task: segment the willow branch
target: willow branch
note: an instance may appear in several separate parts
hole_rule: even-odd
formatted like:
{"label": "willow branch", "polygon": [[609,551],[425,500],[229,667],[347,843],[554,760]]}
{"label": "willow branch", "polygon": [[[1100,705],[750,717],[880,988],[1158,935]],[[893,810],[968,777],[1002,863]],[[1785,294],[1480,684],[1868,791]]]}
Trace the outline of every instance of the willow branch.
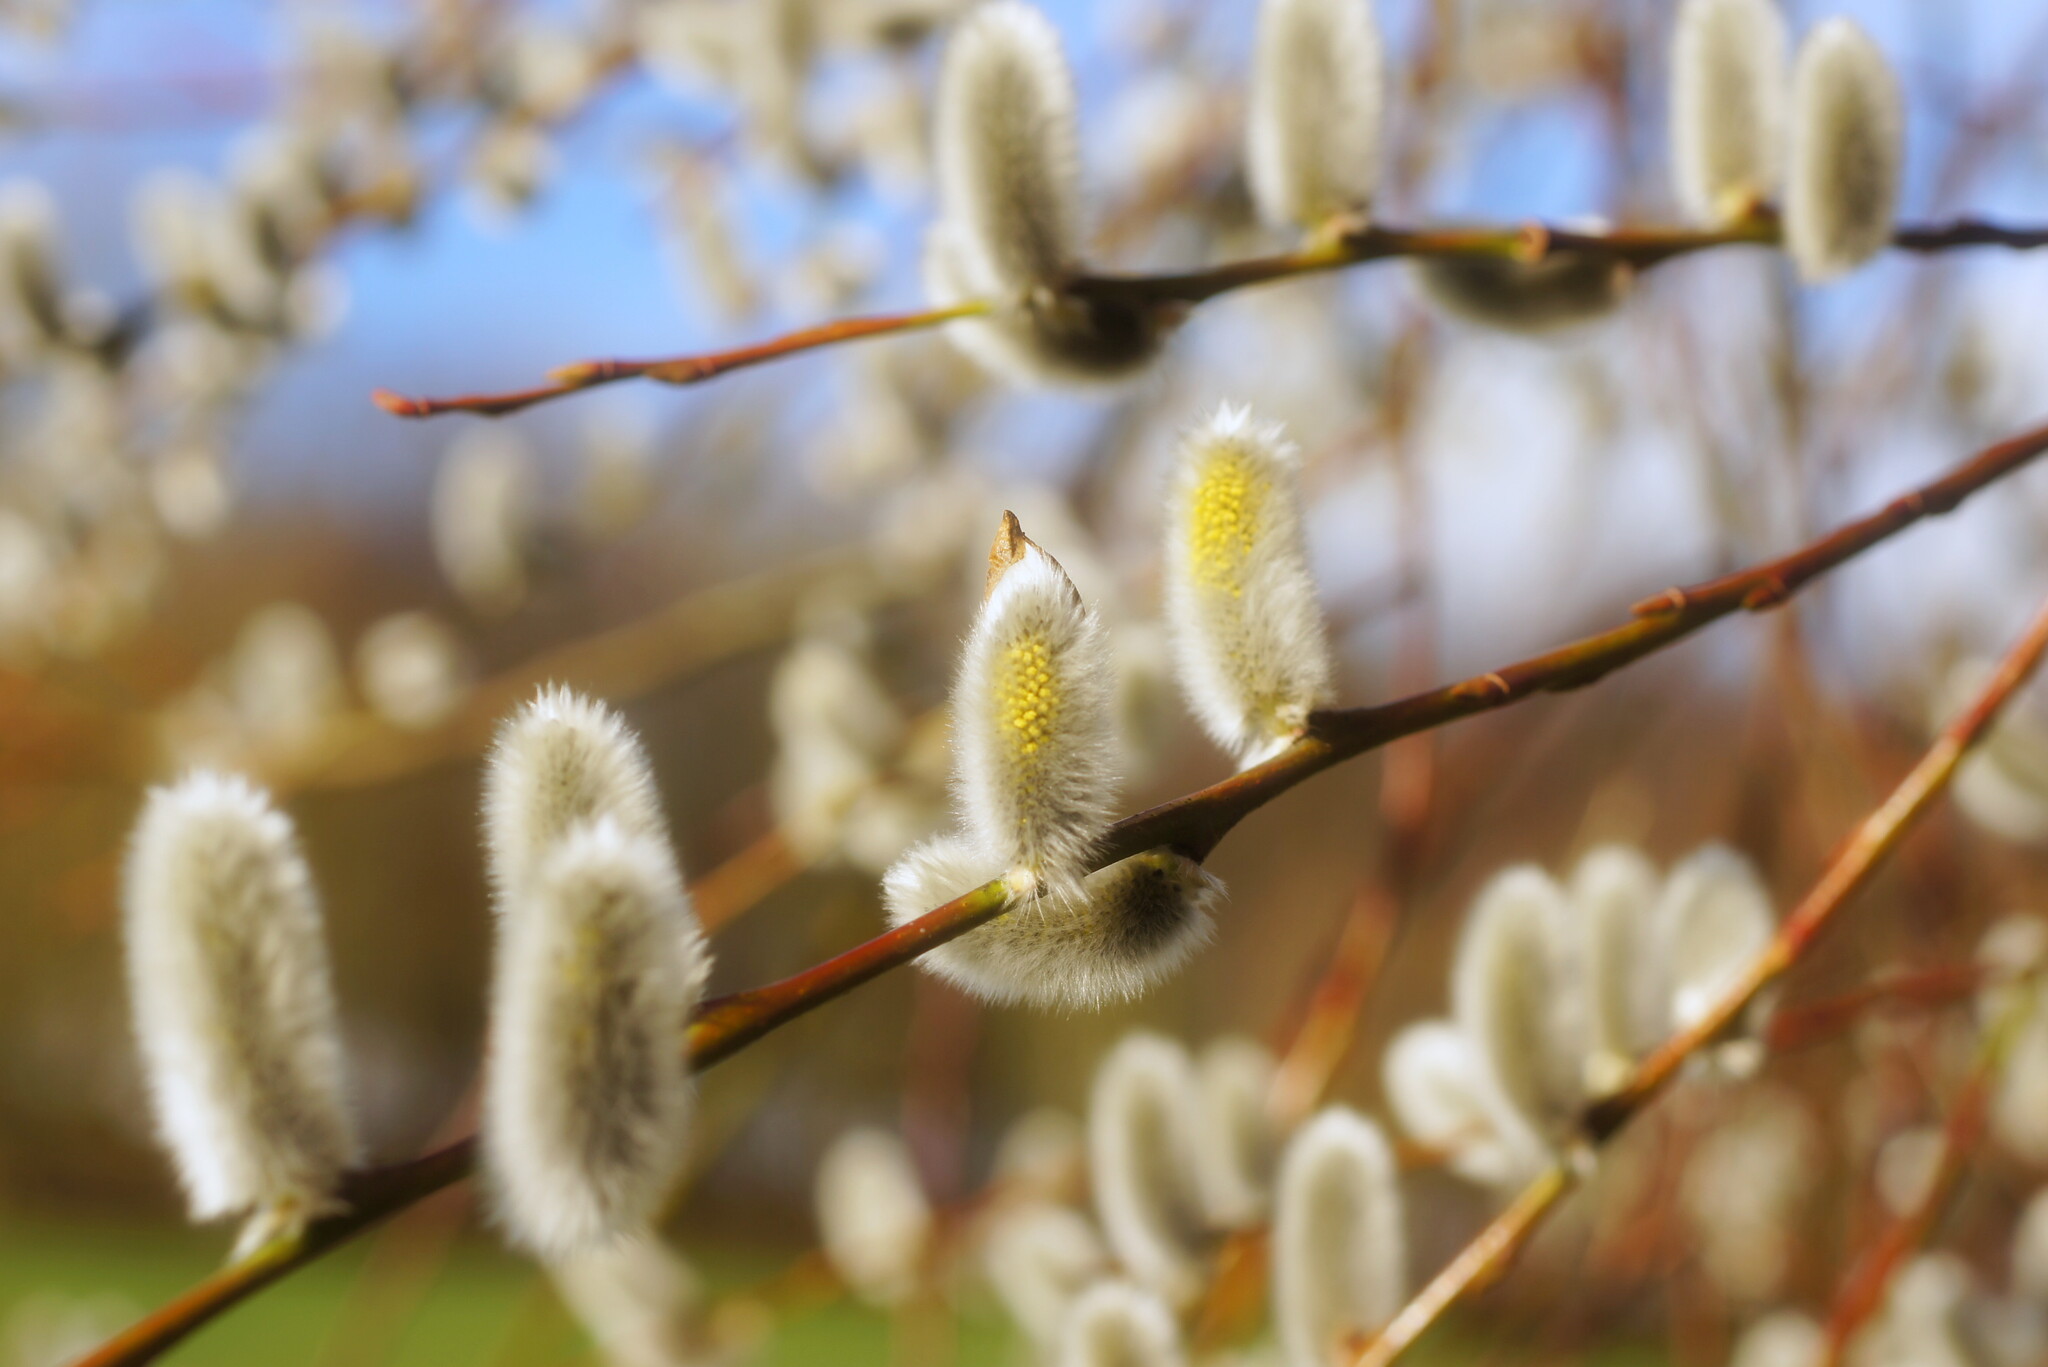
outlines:
{"label": "willow branch", "polygon": [[[1984,735],[2019,685],[2032,675],[2048,648],[2048,601],[1970,706],[1946,728],[1883,803],[1863,820],[1835,854],[1821,876],[1764,947],[1698,1023],[1671,1036],[1637,1065],[1623,1085],[1586,1110],[1574,1145],[1602,1146],[1670,1084],[1685,1061],[1732,1029],[1758,996],[1796,963],[1947,786],[1965,753]],[[1408,1349],[1455,1302],[1504,1268],[1535,1232],[1545,1215],[1577,1184],[1579,1171],[1589,1164],[1555,1164],[1533,1180],[1517,1199],[1423,1289],[1355,1358],[1352,1367],[1385,1367]]]}
{"label": "willow branch", "polygon": [[[1595,256],[1645,270],[1678,257],[1731,246],[1778,247],[1782,231],[1774,218],[1760,217],[1721,229],[1650,227],[1597,232],[1577,231],[1533,221],[1518,224],[1407,229],[1368,224],[1336,227],[1298,250],[1220,264],[1191,272],[1139,275],[1087,274],[1066,282],[1062,290],[1071,297],[1135,306],[1194,305],[1244,288],[1400,258],[1479,258],[1537,263],[1556,253]],[[551,384],[522,390],[435,398],[406,397],[385,389],[373,390],[373,402],[396,417],[423,418],[457,411],[495,417],[598,386],[637,377],[675,386],[694,384],[739,369],[846,342],[930,328],[995,310],[995,302],[978,300],[943,308],[832,321],[731,350],[638,361],[593,360],[570,363],[550,372]],[[1893,248],[1921,255],[1986,245],[2025,250],[2048,246],[2048,227],[2002,225],[1971,217],[1899,228],[1892,237]]]}
{"label": "willow branch", "polygon": [[[1940,514],[2048,450],[2048,426],[1988,447],[1946,475],[1784,557],[1638,603],[1624,625],[1480,676],[1377,706],[1319,712],[1305,734],[1274,760],[1115,824],[1097,855],[1096,868],[1154,847],[1169,846],[1202,860],[1243,817],[1324,769],[1397,739],[1546,692],[1581,687],[1738,611],[1763,611],[1781,604],[1806,583],[1929,516]],[[146,1362],[237,1302],[398,1210],[469,1174],[473,1164],[473,1138],[411,1161],[352,1175],[340,1195],[348,1208],[217,1273],[77,1362],[76,1367],[123,1367]],[[687,1049],[696,1068],[708,1067],[796,1017],[994,918],[1008,900],[1004,884],[997,880],[788,979],[706,1003],[688,1031]],[[1682,1055],[1652,1057],[1666,1075]],[[2010,660],[1993,682],[2016,683]],[[1786,925],[1789,931],[1820,913],[1802,912]],[[1646,1094],[1662,1084],[1663,1074],[1642,1083]]]}
{"label": "willow branch", "polygon": [[971,301],[957,305],[905,313],[848,318],[803,329],[763,342],[724,351],[650,360],[593,360],[570,363],[552,370],[549,385],[511,392],[438,398],[410,398],[382,388],[372,392],[373,401],[388,413],[404,418],[423,418],[451,412],[467,412],[496,418],[548,400],[636,377],[670,385],[688,385],[795,354],[859,340],[928,329],[991,311],[985,301]]}

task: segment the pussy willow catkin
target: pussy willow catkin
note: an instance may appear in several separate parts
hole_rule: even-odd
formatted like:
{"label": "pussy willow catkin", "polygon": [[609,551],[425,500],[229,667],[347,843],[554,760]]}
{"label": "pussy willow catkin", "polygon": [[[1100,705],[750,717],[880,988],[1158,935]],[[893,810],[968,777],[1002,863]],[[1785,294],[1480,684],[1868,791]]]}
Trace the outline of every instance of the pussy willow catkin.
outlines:
{"label": "pussy willow catkin", "polygon": [[1885,247],[1894,227],[1903,155],[1903,105],[1897,79],[1881,50],[1855,22],[1838,16],[1819,23],[1801,45],[1794,67],[1787,190],[1784,217],[1785,242],[1802,276],[1810,282],[1823,282],[1854,270]]}
{"label": "pussy willow catkin", "polygon": [[238,776],[201,771],[150,793],[133,836],[124,870],[124,924],[133,1018],[159,1134],[175,1160],[194,1219],[254,1211],[253,1229],[280,1229],[328,1206],[343,1168],[357,1158],[359,1146],[347,1098],[342,1049],[317,896],[290,822],[261,790]]}
{"label": "pussy willow catkin", "polygon": [[1385,79],[1381,38],[1369,0],[1266,0],[1260,7],[1248,100],[1245,164],[1259,215],[1271,225],[1315,229],[1339,215],[1358,213],[1368,206],[1378,182]]}
{"label": "pussy willow catkin", "polygon": [[1738,220],[1775,194],[1782,179],[1788,75],[1786,25],[1775,0],[1683,0],[1674,23],[1670,65],[1670,147],[1678,198],[1688,218],[1710,226]]}
{"label": "pussy willow catkin", "polygon": [[1406,1291],[1406,1236],[1393,1153],[1378,1125],[1346,1107],[1332,1107],[1315,1116],[1290,1142],[1281,1161],[1273,1232],[1272,1301],[1275,1325],[1290,1367],[1323,1367],[1350,1334],[1375,1332],[1398,1310]]}
{"label": "pussy willow catkin", "polygon": [[1247,409],[1225,406],[1182,438],[1170,477],[1165,512],[1165,610],[1183,691],[1203,728],[1245,767],[1270,757],[1300,733],[1312,709],[1329,694],[1333,667],[1305,550],[1297,486],[1299,453],[1278,425],[1257,422]]}

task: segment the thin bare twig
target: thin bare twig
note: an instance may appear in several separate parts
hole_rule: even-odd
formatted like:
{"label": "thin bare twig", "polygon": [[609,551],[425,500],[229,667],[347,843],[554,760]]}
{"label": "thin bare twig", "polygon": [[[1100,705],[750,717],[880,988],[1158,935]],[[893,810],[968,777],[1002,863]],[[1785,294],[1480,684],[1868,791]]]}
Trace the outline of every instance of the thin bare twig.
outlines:
{"label": "thin bare twig", "polygon": [[[2048,647],[2048,601],[2044,604],[1972,704],[1950,724],[1882,803],[1858,825],[1770,941],[1699,1022],[1672,1036],[1637,1065],[1623,1085],[1586,1109],[1576,1143],[1597,1147],[1607,1141],[1669,1086],[1684,1063],[1735,1025],[1760,993],[1794,965],[1947,786],[1965,753],[1983,736],[2018,686],[2034,673]],[[1386,1367],[1404,1353],[1457,1300],[1500,1271],[1531,1238],[1547,1213],[1576,1185],[1581,1164],[1560,1162],[1543,1171],[1353,1359],[1353,1367]]]}
{"label": "thin bare twig", "polygon": [[[1190,272],[1137,275],[1082,275],[1064,284],[1063,292],[1076,299],[1137,306],[1194,305],[1242,288],[1398,258],[1480,258],[1538,262],[1555,253],[1593,255],[1645,270],[1678,257],[1729,246],[1775,247],[1782,237],[1776,220],[1764,215],[1724,229],[1646,227],[1598,232],[1577,231],[1533,221],[1516,224],[1406,229],[1370,224],[1340,225],[1296,251],[1220,264]],[[739,369],[850,341],[925,329],[996,310],[994,301],[976,300],[942,308],[831,321],[731,350],[638,361],[595,360],[570,363],[551,371],[551,384],[522,390],[433,398],[407,397],[382,388],[372,392],[377,405],[395,416],[416,419],[460,411],[494,418],[579,391],[638,377],[672,385],[690,385]],[[1922,254],[1982,246],[2028,249],[2048,246],[2048,228],[2002,225],[1971,217],[1940,223],[1900,227],[1891,239],[1895,249]]]}
{"label": "thin bare twig", "polygon": [[[1581,687],[1738,611],[1763,611],[1781,604],[1804,584],[1927,517],[1938,515],[2048,450],[2048,426],[1991,446],[1942,477],[1786,556],[1636,604],[1629,623],[1456,684],[1377,706],[1318,712],[1305,735],[1272,761],[1117,823],[1098,852],[1096,867],[1162,845],[1202,860],[1240,819],[1316,773],[1393,740],[1545,692]],[[473,1137],[401,1164],[351,1174],[339,1195],[346,1209],[219,1271],[77,1361],[76,1367],[128,1367],[149,1361],[239,1301],[409,1204],[471,1173],[474,1155]],[[999,880],[963,894],[930,913],[779,982],[708,1002],[689,1029],[687,1047],[695,1067],[709,1067],[778,1027],[1000,914],[1008,898]],[[1667,1048],[1652,1057],[1613,1105],[1629,1107],[1656,1090],[1689,1050]],[[1804,945],[1826,913],[1802,907],[1785,926]],[[1993,683],[2016,684],[2010,660]],[[1629,1112],[1615,1110],[1609,1128]]]}

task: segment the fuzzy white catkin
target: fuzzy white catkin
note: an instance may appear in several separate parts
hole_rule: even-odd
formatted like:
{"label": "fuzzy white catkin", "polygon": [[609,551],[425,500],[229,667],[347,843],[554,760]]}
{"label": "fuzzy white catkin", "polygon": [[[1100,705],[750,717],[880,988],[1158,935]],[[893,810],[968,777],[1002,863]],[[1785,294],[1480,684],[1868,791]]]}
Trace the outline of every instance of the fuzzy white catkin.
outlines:
{"label": "fuzzy white catkin", "polygon": [[652,771],[640,741],[615,712],[564,687],[548,686],[501,725],[487,760],[483,804],[487,865],[501,916],[517,905],[534,868],[575,825],[608,818],[629,835],[665,838],[666,828]]}
{"label": "fuzzy white catkin", "polygon": [[1060,1200],[1078,1194],[1086,1163],[1086,1129],[1077,1117],[1055,1106],[1038,1106],[1016,1118],[1004,1130],[991,1163],[991,1184],[1021,1195]]}
{"label": "fuzzy white catkin", "polygon": [[1068,1313],[1054,1361],[1058,1367],[1183,1367],[1187,1360],[1172,1310],[1154,1293],[1120,1280],[1098,1281],[1079,1296]]}
{"label": "fuzzy white catkin", "polygon": [[1560,1136],[1574,1121],[1584,1099],[1583,1072],[1585,1031],[1579,974],[1571,928],[1571,908],[1561,888],[1539,868],[1523,864],[1498,873],[1479,893],[1469,911],[1451,974],[1452,1017],[1474,1045],[1498,1089],[1532,1130],[1550,1140]]}
{"label": "fuzzy white catkin", "polygon": [[2016,1224],[2013,1235],[2009,1284],[2015,1294],[2041,1304],[2048,1304],[2048,1187],[2035,1192],[2028,1200]]}
{"label": "fuzzy white catkin", "polygon": [[1265,0],[1260,9],[1248,100],[1246,155],[1248,179],[1261,217],[1275,227],[1317,228],[1335,216],[1366,209],[1378,182],[1385,79],[1382,43],[1370,0]]}
{"label": "fuzzy white catkin", "polygon": [[431,512],[432,543],[441,570],[458,594],[476,611],[497,614],[515,608],[526,594],[529,551],[534,532],[535,482],[529,449],[514,437],[497,429],[477,428],[458,438],[445,453],[433,489]]}
{"label": "fuzzy white catkin", "polygon": [[685,1367],[700,1359],[691,1338],[689,1319],[699,1298],[699,1283],[693,1271],[674,1250],[655,1238],[640,1236],[577,1254],[553,1264],[548,1270],[563,1299],[614,1367]]}
{"label": "fuzzy white catkin", "polygon": [[[983,1000],[1083,1010],[1137,997],[1176,970],[1209,938],[1223,884],[1199,865],[1171,850],[1159,849],[1132,856],[1084,877],[1075,893],[1055,893],[1017,903],[986,924],[933,949],[919,959],[920,966]],[[884,875],[882,896],[891,926],[903,926],[957,896],[1004,875],[1004,867],[965,836],[940,835],[913,847]]]}
{"label": "fuzzy white catkin", "polygon": [[1734,983],[1775,932],[1776,920],[1768,893],[1749,860],[1724,846],[1708,845],[1674,866],[1652,915],[1659,971],[1668,981],[1669,1003],[1668,1030],[1684,1029],[1699,1022]]}
{"label": "fuzzy white catkin", "polygon": [[1056,30],[1040,12],[1019,0],[995,0],[977,7],[963,20],[947,45],[935,98],[935,163],[940,216],[927,240],[924,268],[927,291],[936,306],[981,299],[997,306],[993,315],[953,323],[948,330],[958,343],[985,366],[1025,382],[1109,380],[1123,377],[1149,360],[1172,319],[1159,311],[1065,294],[1062,287],[1078,266],[1081,210],[1074,88]]}
{"label": "fuzzy white catkin", "polygon": [[1170,479],[1165,514],[1165,612],[1183,690],[1203,728],[1246,768],[1282,750],[1306,723],[1311,710],[1329,695],[1333,666],[1305,550],[1298,491],[1298,450],[1278,425],[1257,422],[1246,408],[1225,405],[1181,440]]}
{"label": "fuzzy white catkin", "polygon": [[1897,78],[1881,50],[1854,21],[1836,16],[1818,24],[1801,45],[1794,68],[1784,231],[1786,244],[1802,277],[1811,283],[1846,274],[1879,252],[1889,241],[1895,219],[1903,154],[1904,116]]}
{"label": "fuzzy white catkin", "polygon": [[576,826],[549,849],[500,921],[483,1104],[483,1158],[498,1215],[514,1243],[551,1260],[647,1233],[684,1160],[691,1085],[682,1036],[708,974],[709,957],[665,836],[634,830],[609,817]]}
{"label": "fuzzy white catkin", "polygon": [[1549,1156],[1543,1141],[1515,1112],[1498,1088],[1471,1040],[1452,1022],[1437,1020],[1412,1023],[1393,1038],[1383,1059],[1383,1082],[1389,1105],[1402,1129],[1419,1144],[1444,1155],[1447,1168],[1465,1180],[1495,1187],[1513,1186],[1539,1170]]}
{"label": "fuzzy white catkin", "polygon": [[1532,262],[1493,257],[1439,257],[1413,260],[1410,267],[1423,293],[1438,307],[1460,319],[1487,328],[1539,338],[1592,322],[1613,313],[1627,297],[1635,275],[1626,263],[1590,253],[1556,250]]}
{"label": "fuzzy white catkin", "polygon": [[1776,192],[1782,176],[1788,49],[1785,21],[1775,0],[1683,0],[1672,36],[1670,126],[1672,158],[1679,199],[1688,217],[1703,225],[1723,224],[1737,220]]}
{"label": "fuzzy white catkin", "polygon": [[1568,891],[1581,938],[1590,1050],[1583,1073],[1589,1093],[1602,1093],[1619,1084],[1637,1057],[1663,1039],[1668,1016],[1662,979],[1645,973],[1646,947],[1652,935],[1652,912],[1661,889],[1657,872],[1646,856],[1629,846],[1610,845],[1590,850],[1573,869]]}
{"label": "fuzzy white catkin", "polygon": [[[2048,840],[2048,732],[2035,712],[2015,705],[2007,708],[1980,742],[1963,758],[1951,785],[1956,804],[1972,821],[2006,839],[2029,844]],[[1989,680],[1996,663],[1988,658],[1974,657],[1957,661],[1933,692],[1930,727],[1938,730],[1972,701]]]}
{"label": "fuzzy white catkin", "polygon": [[1195,1086],[1201,1121],[1195,1132],[1195,1158],[1204,1208],[1212,1226],[1234,1229],[1248,1227],[1263,1220],[1269,1204],[1280,1137],[1267,1105],[1277,1067],[1271,1052],[1258,1042],[1241,1036],[1225,1036],[1209,1043],[1196,1059]]}
{"label": "fuzzy white catkin", "polygon": [[1332,1107],[1318,1114],[1290,1142],[1281,1160],[1273,1232],[1272,1299],[1275,1324],[1288,1362],[1294,1367],[1324,1367],[1347,1335],[1377,1331],[1400,1307],[1406,1283],[1405,1228],[1393,1154],[1379,1127],[1349,1108]]}
{"label": "fuzzy white catkin", "polygon": [[885,1306],[902,1303],[917,1290],[932,1229],[932,1213],[907,1146],[894,1134],[871,1127],[851,1130],[838,1137],[823,1156],[816,1174],[815,1202],[822,1247],[834,1270],[856,1293],[872,1303]]}
{"label": "fuzzy white catkin", "polygon": [[1730,1358],[1730,1367],[1821,1367],[1826,1355],[1826,1335],[1820,1325],[1809,1316],[1794,1310],[1777,1310],[1750,1325],[1737,1340]]}
{"label": "fuzzy white catkin", "polygon": [[194,1219],[245,1211],[310,1214],[325,1204],[360,1149],[346,1095],[342,1046],[316,894],[289,821],[261,790],[236,776],[200,771],[150,793],[128,849],[123,892],[128,975],[134,1022],[159,1133],[175,1160]]}
{"label": "fuzzy white catkin", "polygon": [[251,740],[269,754],[290,754],[316,742],[345,701],[339,654],[325,620],[302,603],[274,603],[253,612],[241,627],[227,661],[227,683],[237,720]]}
{"label": "fuzzy white catkin", "polygon": [[1990,1133],[2002,1146],[2031,1164],[2048,1163],[2048,1010],[2037,1009],[2024,1021],[2011,1045],[1992,1092],[1989,1114]]}
{"label": "fuzzy white catkin", "polygon": [[1198,1120],[1194,1109],[1192,1067],[1185,1049],[1171,1038],[1139,1031],[1120,1040],[1100,1065],[1091,1091],[1088,1124],[1090,1172],[1098,1215],[1108,1244],[1127,1273],[1175,1304],[1183,1304],[1201,1290],[1206,1242],[1191,1137]]}
{"label": "fuzzy white catkin", "polygon": [[1113,668],[1106,631],[1056,561],[1024,536],[1014,517],[1006,513],[991,559],[990,588],[966,642],[950,700],[955,752],[955,795],[968,830],[979,846],[1056,894],[1075,895],[1090,855],[1111,822],[1117,797],[1117,741]]}
{"label": "fuzzy white catkin", "polygon": [[442,620],[421,610],[391,614],[370,625],[359,639],[355,651],[356,672],[362,696],[379,717],[393,725],[411,730],[432,728],[447,720],[464,699],[468,683],[463,649],[454,632]]}
{"label": "fuzzy white catkin", "polygon": [[1008,1209],[996,1217],[985,1244],[984,1267],[991,1287],[1021,1330],[1043,1349],[1055,1346],[1073,1300],[1088,1286],[1110,1274],[1109,1256],[1093,1226],[1078,1212],[1042,1201]]}

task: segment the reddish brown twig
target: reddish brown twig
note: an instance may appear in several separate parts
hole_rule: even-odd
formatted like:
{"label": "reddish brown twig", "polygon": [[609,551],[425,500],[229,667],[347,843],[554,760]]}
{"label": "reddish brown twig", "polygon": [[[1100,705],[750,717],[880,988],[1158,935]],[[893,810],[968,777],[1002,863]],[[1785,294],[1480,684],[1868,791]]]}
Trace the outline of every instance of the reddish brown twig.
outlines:
{"label": "reddish brown twig", "polygon": [[[1366,224],[1330,233],[1298,251],[1225,263],[1190,272],[1143,275],[1085,275],[1064,286],[1073,297],[1134,305],[1196,304],[1247,287],[1397,258],[1490,258],[1534,262],[1558,252],[1594,255],[1646,269],[1674,258],[1728,246],[1776,246],[1780,240],[1779,224],[1767,216],[1724,229],[1646,227],[1599,232],[1575,231],[1542,223],[1405,229]],[[952,307],[827,322],[732,350],[639,361],[595,360],[570,363],[551,371],[552,384],[523,390],[437,398],[412,398],[379,388],[371,396],[378,406],[398,417],[420,418],[455,412],[497,417],[558,397],[626,379],[643,378],[673,385],[693,384],[730,371],[845,342],[928,328],[993,310],[990,301],[973,301]],[[1892,238],[1897,249],[1921,254],[1981,246],[2030,249],[2048,245],[2048,229],[2008,226],[1967,217],[1944,223],[1901,227]]]}
{"label": "reddish brown twig", "polygon": [[440,398],[412,398],[383,389],[373,391],[372,400],[388,413],[404,418],[422,418],[458,411],[493,417],[502,416],[559,396],[639,377],[671,385],[688,385],[736,370],[807,351],[863,339],[931,328],[990,311],[987,302],[972,301],[948,307],[839,320],[795,331],[767,341],[718,352],[639,361],[595,360],[566,364],[551,371],[549,385],[519,391]]}
{"label": "reddish brown twig", "polygon": [[2037,993],[2030,980],[1998,1015],[1984,1037],[1970,1073],[1955,1100],[1943,1128],[1942,1145],[1935,1171],[1918,1201],[1890,1223],[1841,1284],[1827,1321],[1825,1367],[1837,1367],[1855,1334],[1878,1310],[1895,1275],[1909,1254],[1926,1240],[1952,1196],[1984,1133],[1993,1088],[2015,1040],[2036,1006]]}
{"label": "reddish brown twig", "polygon": [[[1308,733],[1275,760],[1117,823],[1097,855],[1097,867],[1155,846],[1170,846],[1201,859],[1248,813],[1325,768],[1393,740],[1547,691],[1581,687],[1739,610],[1758,611],[1776,606],[1807,582],[1927,516],[1939,514],[2048,449],[2048,427],[1989,447],[1950,473],[1790,555],[1686,589],[1673,589],[1636,607],[1630,623],[1461,683],[1378,706],[1318,713]],[[75,1367],[126,1367],[148,1361],[242,1299],[401,1208],[469,1174],[474,1141],[466,1140],[409,1162],[352,1175],[341,1194],[348,1209],[213,1275],[79,1360]],[[695,1065],[706,1068],[790,1020],[1000,913],[1003,884],[990,883],[890,932],[780,982],[710,1002],[690,1028],[688,1046]],[[1689,1050],[1666,1046],[1615,1103],[1612,1125],[1659,1087]],[[1802,906],[1785,927],[1802,948],[1824,914]],[[2015,684],[2010,660],[1993,682]]]}
{"label": "reddish brown twig", "polygon": [[[1949,726],[1877,809],[1866,817],[1838,850],[1815,885],[1786,918],[1776,935],[1698,1023],[1672,1036],[1637,1065],[1624,1085],[1589,1108],[1582,1120],[1580,1143],[1602,1145],[1667,1087],[1685,1062],[1732,1027],[1764,989],[1781,977],[1803,954],[1946,787],[1964,754],[1983,736],[2017,687],[2035,671],[2048,647],[2048,601],[1970,706]],[[1541,1173],[1518,1198],[1419,1293],[1357,1356],[1353,1367],[1385,1367],[1408,1349],[1456,1301],[1502,1269],[1533,1234],[1547,1212],[1576,1184],[1576,1167],[1558,1163]]]}
{"label": "reddish brown twig", "polygon": [[1876,1007],[1893,1005],[1917,1007],[1936,1006],[1969,999],[1985,983],[1989,969],[1980,963],[1949,964],[1883,977],[1851,991],[1819,1001],[1776,1009],[1762,1034],[1769,1052],[1780,1054],[1805,1048],[1837,1036]]}

